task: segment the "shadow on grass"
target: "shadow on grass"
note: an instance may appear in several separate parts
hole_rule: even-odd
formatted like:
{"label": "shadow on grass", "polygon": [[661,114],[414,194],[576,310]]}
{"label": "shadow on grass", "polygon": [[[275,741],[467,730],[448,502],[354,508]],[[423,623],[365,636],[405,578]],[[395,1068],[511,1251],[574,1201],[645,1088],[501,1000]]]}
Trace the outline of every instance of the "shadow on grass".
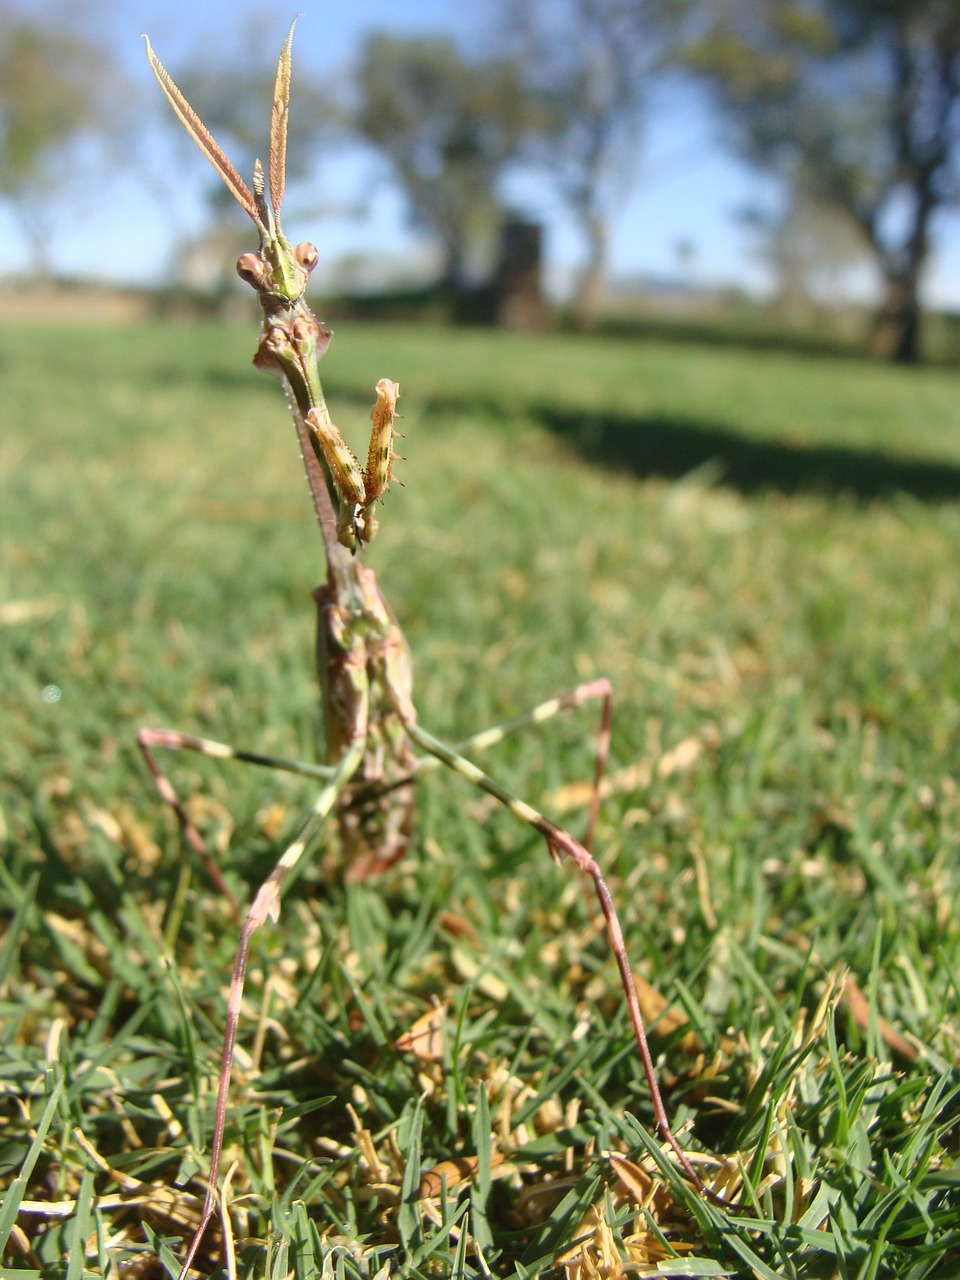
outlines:
{"label": "shadow on grass", "polygon": [[[945,502],[960,499],[960,464],[899,456],[874,449],[750,438],[720,422],[658,414],[641,416],[584,410],[565,410],[553,404],[522,404],[521,415],[540,424],[574,448],[588,463],[641,477],[682,478],[701,468],[713,470],[717,482],[746,494],[771,489],[788,495],[809,492],[827,496],[845,494],[861,501],[888,499],[900,492],[925,502]],[[469,398],[438,396],[421,403],[419,411],[442,420],[452,413],[488,414],[495,419],[515,417],[519,406],[504,404],[494,398]],[[194,372],[195,379],[208,385],[245,391],[258,390],[267,398],[274,390],[254,367],[225,370],[218,363]],[[366,404],[369,396],[349,382],[340,384],[335,376],[327,379],[327,391]],[[159,383],[183,377],[177,368],[158,365],[152,375]]]}
{"label": "shadow on grass", "polygon": [[873,450],[839,446],[794,444],[753,439],[738,434],[723,425],[667,416],[593,415],[540,406],[536,415],[545,427],[569,443],[588,461],[623,473],[679,479],[700,467],[715,466],[719,482],[747,494],[768,488],[787,494],[813,492],[828,495],[846,494],[863,501],[886,498],[901,492],[926,502],[948,501],[960,497],[960,466],[950,463],[901,458]]}

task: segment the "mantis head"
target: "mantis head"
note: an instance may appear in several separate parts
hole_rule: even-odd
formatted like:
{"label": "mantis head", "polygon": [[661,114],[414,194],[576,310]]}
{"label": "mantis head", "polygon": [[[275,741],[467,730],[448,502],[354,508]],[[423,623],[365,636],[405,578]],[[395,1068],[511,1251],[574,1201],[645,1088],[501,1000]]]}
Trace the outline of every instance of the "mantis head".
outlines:
{"label": "mantis head", "polygon": [[318,260],[316,247],[308,241],[292,246],[282,232],[280,217],[284,193],[291,55],[294,19],[283,45],[279,58],[272,110],[267,183],[260,161],[256,161],[251,191],[183,95],[153,51],[148,38],[144,36],[149,63],[161,87],[187,131],[207,157],[237,201],[248,213],[258,230],[260,238],[259,252],[243,253],[237,263],[238,274],[258,292],[265,305],[277,302],[292,306],[302,298],[308,279]]}

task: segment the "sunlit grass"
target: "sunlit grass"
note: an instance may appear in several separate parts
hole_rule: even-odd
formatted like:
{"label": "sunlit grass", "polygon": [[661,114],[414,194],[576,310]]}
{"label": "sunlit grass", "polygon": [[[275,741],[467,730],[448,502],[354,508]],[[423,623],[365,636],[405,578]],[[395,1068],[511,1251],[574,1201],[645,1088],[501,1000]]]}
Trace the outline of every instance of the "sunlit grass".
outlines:
{"label": "sunlit grass", "polygon": [[[323,365],[336,422],[359,444],[377,377],[401,381],[405,455],[369,558],[413,646],[419,717],[431,731],[457,739],[600,673],[617,685],[611,780],[597,844],[648,1000],[671,1114],[699,1167],[737,1203],[727,1212],[692,1197],[651,1146],[652,1114],[604,939],[582,885],[532,836],[452,777],[424,780],[415,853],[379,881],[344,888],[331,844],[255,942],[227,1140],[242,1274],[298,1274],[533,1275],[562,1261],[572,1279],[615,1275],[627,1264],[669,1275],[945,1277],[960,1268],[957,1155],[958,1021],[960,373],[690,345],[344,325]],[[5,330],[0,337],[6,427],[0,436],[3,856],[0,866],[0,1140],[5,1277],[105,1275],[109,1259],[181,1254],[208,1148],[224,990],[237,932],[150,786],[133,744],[140,725],[170,725],[279,755],[318,754],[310,592],[324,568],[280,388],[250,367],[251,330],[146,325],[128,330]],[[247,900],[310,800],[310,783],[187,757],[170,763],[239,898]],[[587,711],[500,747],[485,763],[510,788],[580,829],[596,717]],[[403,1032],[437,1006],[442,1049],[436,1061],[395,1047]],[[219,1266],[220,1239],[212,1234],[203,1265]]]}

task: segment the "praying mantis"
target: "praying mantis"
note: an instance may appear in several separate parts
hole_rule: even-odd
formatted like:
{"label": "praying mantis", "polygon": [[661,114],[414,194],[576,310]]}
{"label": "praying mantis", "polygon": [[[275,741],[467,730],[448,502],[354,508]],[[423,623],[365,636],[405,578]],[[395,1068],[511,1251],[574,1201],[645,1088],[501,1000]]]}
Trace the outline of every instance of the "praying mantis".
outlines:
{"label": "praying mantis", "polygon": [[[273,99],[267,174],[257,160],[249,188],[176,86],[145,38],[149,64],[176,114],[254,224],[259,235],[259,250],[240,255],[236,270],[259,297],[263,320],[254,365],[283,379],[326,556],[327,580],[313,593],[317,608],[317,663],[326,739],[326,760],[321,766],[274,758],[169,729],[142,729],[137,741],[162,798],[173,808],[185,839],[203,861],[218,889],[232,899],[214,861],[155,756],[160,749],[184,750],[287,770],[319,779],[319,793],[295,837],[254,896],[241,926],[229,989],[205,1200],[179,1275],[186,1278],[215,1209],[230,1083],[250,941],[264,921],[278,917],[282,890],[309,858],[326,818],[335,817],[350,877],[358,879],[383,871],[405,854],[413,832],[415,778],[426,770],[443,765],[495,798],[519,820],[541,833],[554,860],[569,859],[593,884],[618,969],[660,1134],[697,1190],[712,1198],[671,1129],[658,1084],[618,914],[591,847],[600,802],[600,782],[609,745],[612,690],[605,678],[584,683],[508,724],[479,733],[451,748],[419,725],[412,698],[411,657],[405,636],[361,553],[378,529],[375,511],[393,479],[397,384],[383,377],[376,385],[368,459],[363,468],[342,438],[326,406],[317,368],[332,336],[308,307],[303,295],[319,254],[311,243],[290,244],[281,227],[294,22],[281,48]],[[492,745],[508,733],[595,700],[602,705],[596,768],[586,836],[583,843],[476,766],[465,753]]]}

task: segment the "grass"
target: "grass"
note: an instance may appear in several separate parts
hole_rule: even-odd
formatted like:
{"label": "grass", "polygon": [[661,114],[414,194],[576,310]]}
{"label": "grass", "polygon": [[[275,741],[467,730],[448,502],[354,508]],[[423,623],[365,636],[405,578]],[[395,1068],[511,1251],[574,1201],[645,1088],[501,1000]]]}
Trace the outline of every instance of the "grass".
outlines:
{"label": "grass", "polygon": [[[339,333],[323,367],[336,421],[362,434],[376,377],[401,381],[406,461],[369,557],[414,649],[418,714],[430,730],[455,740],[598,673],[617,685],[611,779],[597,840],[649,1012],[670,1112],[693,1159],[738,1201],[726,1212],[689,1194],[651,1137],[651,1112],[610,958],[588,896],[532,835],[448,775],[423,780],[415,853],[378,881],[345,886],[331,841],[254,944],[226,1144],[240,1276],[619,1275],[904,1278],[960,1276],[959,917],[960,372],[697,345],[353,326]],[[251,330],[156,326],[123,330],[10,327],[0,334],[6,427],[0,440],[3,855],[0,865],[0,1237],[5,1278],[174,1275],[203,1175],[235,922],[184,849],[134,750],[139,725],[172,725],[266,752],[315,757],[319,728],[309,591],[324,575],[290,427],[277,388],[250,367]],[[170,762],[238,897],[247,900],[310,800],[310,782],[190,757]],[[580,830],[579,784],[591,775],[592,712],[505,742],[485,763],[514,790]],[[201,1258],[208,1275],[220,1267],[224,1241],[213,1231]]]}

